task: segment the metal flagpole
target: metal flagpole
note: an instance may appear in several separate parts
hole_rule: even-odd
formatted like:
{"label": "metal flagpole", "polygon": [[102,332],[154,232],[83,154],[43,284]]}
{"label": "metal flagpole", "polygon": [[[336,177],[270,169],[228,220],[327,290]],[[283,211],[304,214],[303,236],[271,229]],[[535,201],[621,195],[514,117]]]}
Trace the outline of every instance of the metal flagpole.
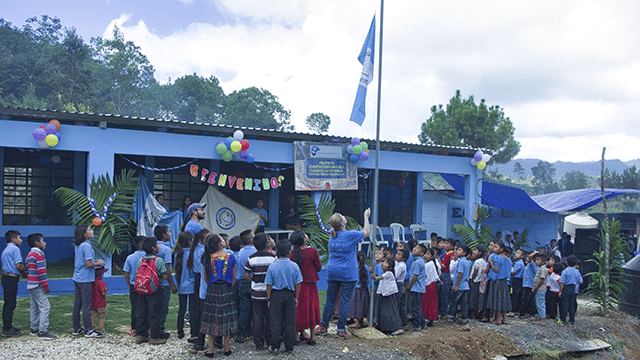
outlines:
{"label": "metal flagpole", "polygon": [[[378,214],[379,208],[378,204],[379,174],[380,140],[380,119],[381,97],[382,63],[383,28],[384,0],[381,0],[380,7],[379,40],[378,52],[379,56],[378,65],[378,80],[377,103],[376,136],[376,151],[375,162],[374,181],[373,192],[374,196],[373,203],[373,216],[371,224],[372,228],[370,231],[371,237],[371,243],[374,250],[377,242],[376,233],[378,221]],[[369,315],[368,319],[371,327],[372,326],[374,297],[373,290],[373,281],[371,281],[370,292],[370,302]],[[375,251],[372,251],[372,269],[375,269]]]}

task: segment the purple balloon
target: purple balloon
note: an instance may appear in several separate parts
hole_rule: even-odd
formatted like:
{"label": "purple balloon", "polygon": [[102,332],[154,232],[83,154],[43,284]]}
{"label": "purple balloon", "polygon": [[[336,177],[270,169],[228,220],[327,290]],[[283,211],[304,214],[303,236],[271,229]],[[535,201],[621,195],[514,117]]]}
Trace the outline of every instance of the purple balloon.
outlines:
{"label": "purple balloon", "polygon": [[474,154],[474,155],[473,159],[477,162],[481,161],[482,160],[483,152],[479,150]]}
{"label": "purple balloon", "polygon": [[351,140],[351,145],[355,146],[359,144],[360,142],[360,141],[357,137],[353,137]]}
{"label": "purple balloon", "polygon": [[52,124],[48,124],[46,125],[45,126],[45,131],[47,135],[50,134],[54,134],[57,130],[56,126]]}
{"label": "purple balloon", "polygon": [[350,160],[355,163],[356,162],[360,159],[360,156],[355,154],[351,154],[353,155],[350,155]]}
{"label": "purple balloon", "polygon": [[[38,127],[32,131],[32,136],[38,141],[46,140],[45,139],[47,134],[46,133],[44,129]],[[54,127],[55,129],[55,126]]]}
{"label": "purple balloon", "polygon": [[365,152],[361,152],[359,156],[360,160],[365,161],[367,161],[369,158],[369,153]]}
{"label": "purple balloon", "polygon": [[246,162],[248,163],[252,163],[255,161],[255,157],[254,154],[250,153],[247,155]]}
{"label": "purple balloon", "polygon": [[249,152],[245,150],[243,150],[242,152],[241,150],[239,157],[240,155],[240,159],[245,160],[246,160],[248,155],[249,155]]}

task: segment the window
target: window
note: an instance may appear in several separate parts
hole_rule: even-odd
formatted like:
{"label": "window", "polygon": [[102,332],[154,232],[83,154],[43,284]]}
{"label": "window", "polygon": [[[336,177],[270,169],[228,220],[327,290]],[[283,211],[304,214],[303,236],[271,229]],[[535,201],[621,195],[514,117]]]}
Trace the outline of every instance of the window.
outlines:
{"label": "window", "polygon": [[[413,223],[414,212],[415,174],[401,172],[380,170],[379,201],[379,215],[378,220],[380,226],[389,226],[390,223],[399,223],[407,226]],[[373,176],[370,176],[370,184],[373,185]]]}
{"label": "window", "polygon": [[59,187],[73,188],[74,182],[74,165],[81,166],[86,170],[86,164],[74,164],[74,153],[65,151],[4,148],[3,191],[3,225],[70,225],[70,219],[52,192]]}
{"label": "window", "polygon": [[[336,205],[334,211],[353,218],[359,223],[363,224],[363,213],[366,207],[373,205],[368,205],[373,198],[370,193],[369,180],[365,180],[362,176],[358,176],[358,190],[342,190],[338,191],[336,190],[332,191],[332,197],[335,201]],[[364,170],[359,170],[358,175],[364,174]],[[373,172],[368,170],[370,173],[372,179]],[[373,180],[370,183],[373,184]]]}

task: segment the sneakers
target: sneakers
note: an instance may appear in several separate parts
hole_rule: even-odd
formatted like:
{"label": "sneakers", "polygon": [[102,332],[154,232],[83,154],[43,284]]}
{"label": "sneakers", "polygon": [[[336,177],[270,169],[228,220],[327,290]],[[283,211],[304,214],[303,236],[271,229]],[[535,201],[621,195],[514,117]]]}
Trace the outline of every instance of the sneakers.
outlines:
{"label": "sneakers", "polygon": [[73,330],[75,331],[71,334],[74,336],[78,336],[85,335],[85,330],[83,329],[76,329],[78,330]]}
{"label": "sneakers", "polygon": [[276,355],[278,354],[279,350],[278,348],[270,347],[268,348],[270,349],[268,349],[271,354]]}
{"label": "sneakers", "polygon": [[57,338],[58,337],[52,334],[47,331],[43,331],[45,332],[38,332],[37,336],[39,339],[46,340],[52,340]]}
{"label": "sneakers", "polygon": [[14,327],[10,328],[12,329],[7,330],[3,330],[2,335],[6,337],[16,337],[21,335],[21,329]]}
{"label": "sneakers", "polygon": [[142,343],[149,342],[149,338],[145,336],[138,335],[135,340],[136,344],[140,344]]}
{"label": "sneakers", "polygon": [[419,326],[417,326],[417,327],[413,325],[412,325],[406,330],[411,331],[420,331],[423,329]]}
{"label": "sneakers", "polygon": [[99,338],[104,337],[104,334],[94,330],[89,330],[91,331],[85,333],[87,334],[83,335],[88,338]]}
{"label": "sneakers", "polygon": [[166,332],[162,332],[164,333],[161,333],[159,337],[162,339],[169,339],[170,337],[170,333]]}
{"label": "sneakers", "polygon": [[245,340],[245,335],[243,334],[238,334],[235,338],[235,342],[240,343],[244,343],[246,339]]}
{"label": "sneakers", "polygon": [[127,335],[134,337],[136,336],[135,329],[130,329],[127,333]]}
{"label": "sneakers", "polygon": [[167,339],[165,338],[158,338],[154,339],[150,339],[149,341],[149,344],[157,345],[161,344],[165,344],[167,341]]}
{"label": "sneakers", "polygon": [[30,331],[29,335],[32,336],[38,336],[39,332],[37,329],[30,329]]}

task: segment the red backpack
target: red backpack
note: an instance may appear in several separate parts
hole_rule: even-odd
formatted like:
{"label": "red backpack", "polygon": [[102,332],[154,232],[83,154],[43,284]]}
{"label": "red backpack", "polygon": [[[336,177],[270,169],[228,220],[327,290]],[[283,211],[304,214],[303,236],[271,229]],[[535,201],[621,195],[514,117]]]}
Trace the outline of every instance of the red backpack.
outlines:
{"label": "red backpack", "polygon": [[134,290],[139,294],[149,295],[154,293],[158,290],[160,283],[157,272],[156,265],[156,259],[158,258],[154,256],[153,258],[143,258],[137,270],[134,283]]}

